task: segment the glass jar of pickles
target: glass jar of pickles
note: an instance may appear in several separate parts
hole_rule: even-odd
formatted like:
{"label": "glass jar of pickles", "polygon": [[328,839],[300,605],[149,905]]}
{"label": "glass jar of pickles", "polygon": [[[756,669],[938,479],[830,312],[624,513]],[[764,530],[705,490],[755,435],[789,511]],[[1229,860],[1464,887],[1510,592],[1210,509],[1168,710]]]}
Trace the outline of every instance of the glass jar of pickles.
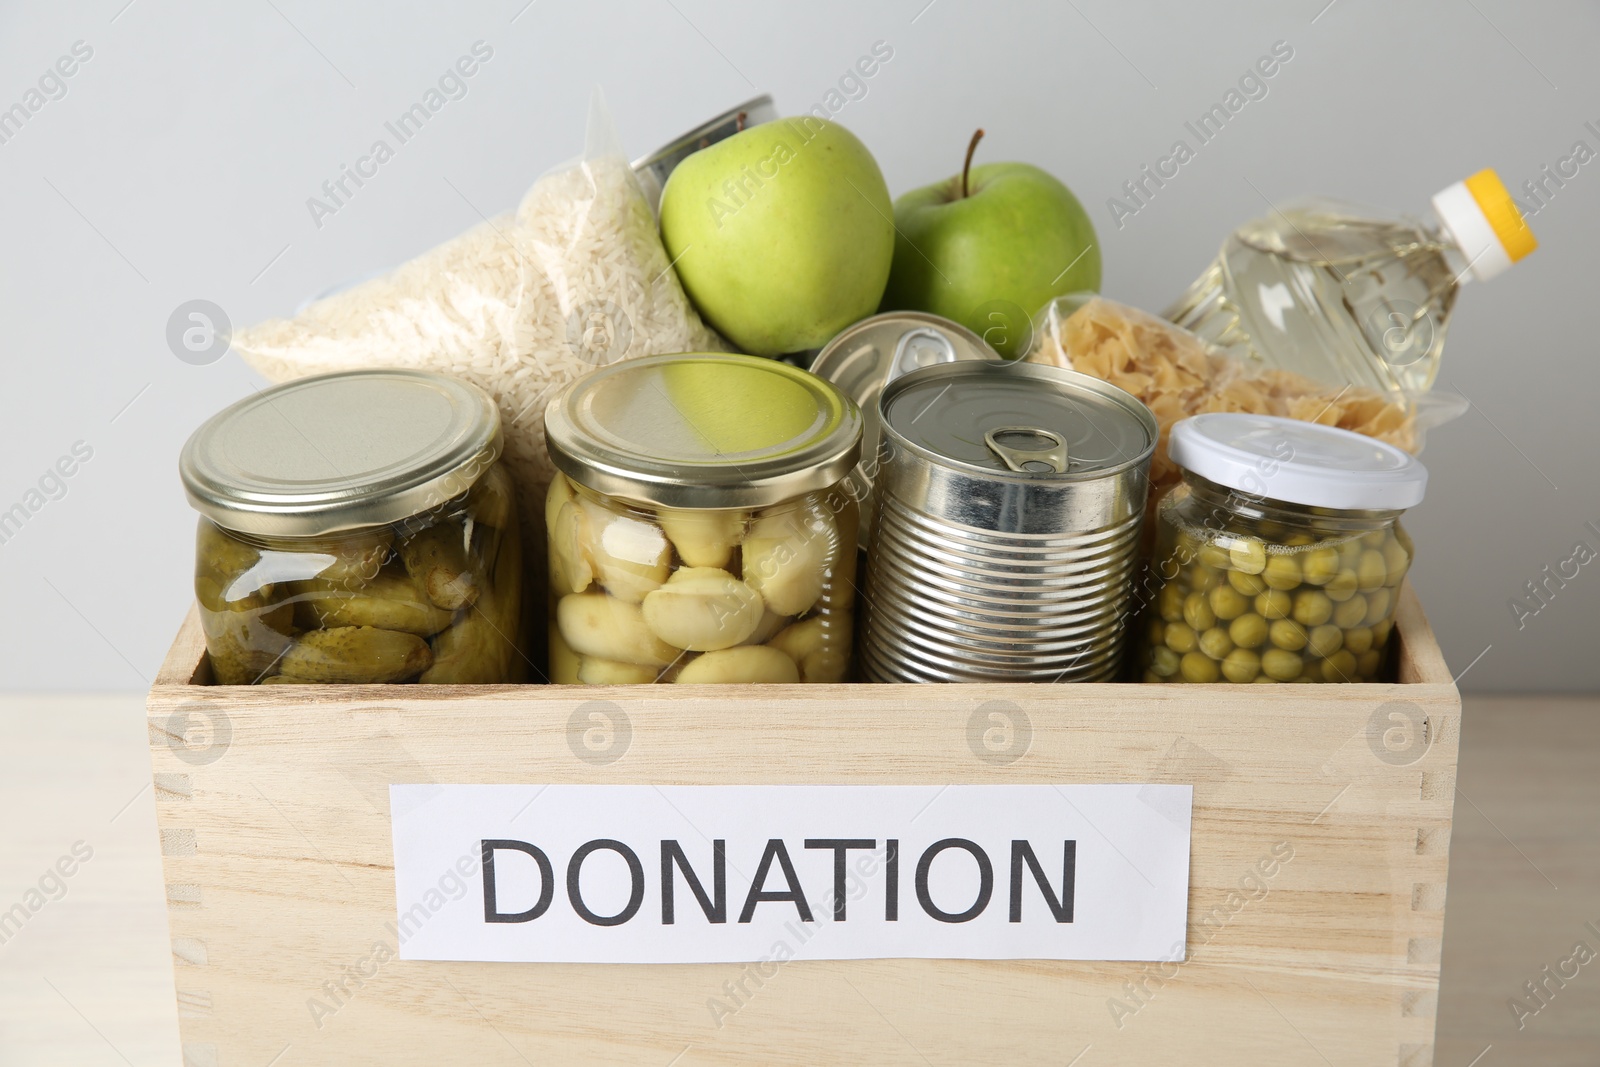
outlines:
{"label": "glass jar of pickles", "polygon": [[1160,504],[1152,565],[1153,597],[1146,609],[1139,672],[1144,682],[1346,682],[1382,680],[1399,588],[1413,559],[1412,543],[1398,522],[1401,512],[1423,500],[1427,470],[1405,451],[1350,431],[1290,419],[1217,412],[1186,419],[1173,426],[1168,453],[1183,472],[1183,482]]}
{"label": "glass jar of pickles", "polygon": [[213,682],[220,684],[361,683],[507,683],[524,679],[521,546],[512,483],[499,461],[501,440],[498,410],[488,395],[466,383],[420,371],[375,370],[317,376],[262,391],[214,416],[190,436],[179,467],[190,501],[201,514],[196,547],[195,589]]}
{"label": "glass jar of pickles", "polygon": [[570,385],[545,411],[547,443],[557,473],[545,502],[549,542],[551,681],[564,684],[841,682],[849,676],[859,505],[844,489],[844,480],[859,458],[862,419],[857,405],[834,386],[804,371],[772,360],[740,355],[680,354],[635,359],[603,368]]}

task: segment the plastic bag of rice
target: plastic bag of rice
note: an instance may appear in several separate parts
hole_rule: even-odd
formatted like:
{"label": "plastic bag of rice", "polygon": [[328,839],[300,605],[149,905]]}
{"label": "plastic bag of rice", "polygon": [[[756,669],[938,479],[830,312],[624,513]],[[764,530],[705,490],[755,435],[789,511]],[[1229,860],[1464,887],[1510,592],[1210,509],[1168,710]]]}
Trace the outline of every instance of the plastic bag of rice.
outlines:
{"label": "plastic bag of rice", "polygon": [[518,484],[525,543],[535,561],[544,558],[543,499],[552,472],[543,437],[543,408],[564,385],[600,365],[647,354],[727,349],[722,340],[697,317],[668,261],[652,211],[618,145],[599,97],[591,108],[586,157],[540,179],[528,191],[516,212],[495,218],[381,276],[312,303],[291,319],[273,319],[233,333],[232,344],[250,365],[274,382],[341,370],[387,365],[424,369],[471,381],[497,399],[503,419],[506,463]]}

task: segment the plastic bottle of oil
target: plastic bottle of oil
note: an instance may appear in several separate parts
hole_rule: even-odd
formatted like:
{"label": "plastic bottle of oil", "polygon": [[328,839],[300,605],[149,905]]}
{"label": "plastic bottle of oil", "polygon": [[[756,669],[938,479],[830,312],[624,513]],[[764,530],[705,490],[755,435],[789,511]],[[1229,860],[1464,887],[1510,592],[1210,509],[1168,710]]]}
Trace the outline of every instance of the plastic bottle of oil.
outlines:
{"label": "plastic bottle of oil", "polygon": [[1496,173],[1486,169],[1434,196],[1431,215],[1421,219],[1379,213],[1324,198],[1300,199],[1236,229],[1226,240],[1217,258],[1165,315],[1254,369],[1272,368],[1296,372],[1326,384],[1369,388],[1410,406],[1433,385],[1458,287],[1471,276],[1487,281],[1533,250],[1537,244]]}

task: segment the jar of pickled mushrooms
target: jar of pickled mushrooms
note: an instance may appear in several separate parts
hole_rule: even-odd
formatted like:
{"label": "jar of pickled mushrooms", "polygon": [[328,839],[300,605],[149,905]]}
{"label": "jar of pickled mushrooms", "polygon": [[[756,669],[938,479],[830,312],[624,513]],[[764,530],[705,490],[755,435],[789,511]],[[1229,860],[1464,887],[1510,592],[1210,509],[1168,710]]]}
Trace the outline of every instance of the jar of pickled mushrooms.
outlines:
{"label": "jar of pickled mushrooms", "polygon": [[614,364],[579,379],[547,407],[546,440],[557,474],[547,495],[551,681],[567,684],[686,683],[822,683],[846,681],[850,667],[859,509],[842,483],[859,459],[862,419],[856,404],[832,384],[787,364],[751,356],[691,353],[648,357]]}

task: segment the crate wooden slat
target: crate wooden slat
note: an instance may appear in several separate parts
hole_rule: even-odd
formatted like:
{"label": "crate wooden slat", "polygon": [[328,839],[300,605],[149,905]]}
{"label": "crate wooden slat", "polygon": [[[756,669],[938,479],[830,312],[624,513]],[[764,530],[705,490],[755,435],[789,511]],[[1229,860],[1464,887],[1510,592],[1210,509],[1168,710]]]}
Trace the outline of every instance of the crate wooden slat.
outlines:
{"label": "crate wooden slat", "polygon": [[[190,617],[149,695],[150,731],[185,1059],[193,1065],[447,1064],[975,1064],[1393,1065],[1427,1067],[1432,1048],[1461,700],[1411,590],[1400,598],[1398,683],[1332,686],[956,685],[737,687],[209,687],[202,637]],[[1193,783],[1189,959],[1178,969],[1147,964],[916,960],[786,963],[770,978],[752,978],[742,965],[626,966],[377,962],[375,945],[394,946],[395,905],[387,785],[395,783]],[[629,721],[626,752],[612,762],[597,761],[568,719],[588,701],[610,701]],[[995,700],[1032,729],[1026,750],[1008,762],[981,747],[973,714]],[[1295,854],[1252,900],[1233,896],[1258,860],[1286,844]],[[1392,710],[1423,721],[1423,735],[1384,747]]]}

